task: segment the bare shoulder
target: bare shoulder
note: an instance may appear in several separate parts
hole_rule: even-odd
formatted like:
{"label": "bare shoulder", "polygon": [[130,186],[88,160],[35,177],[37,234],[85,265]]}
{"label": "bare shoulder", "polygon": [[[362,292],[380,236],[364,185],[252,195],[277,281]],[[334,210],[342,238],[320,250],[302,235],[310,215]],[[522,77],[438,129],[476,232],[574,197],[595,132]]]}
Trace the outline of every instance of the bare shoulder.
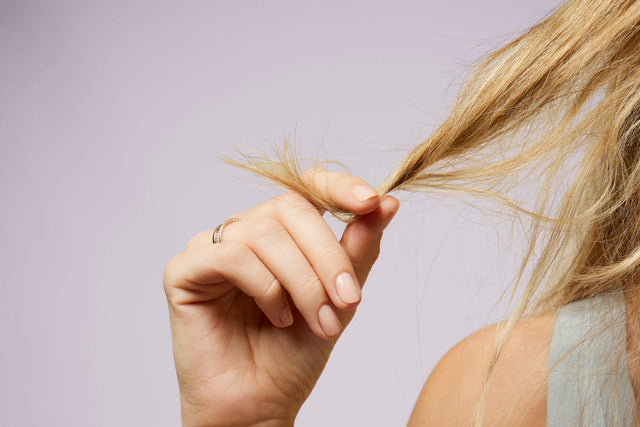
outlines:
{"label": "bare shoulder", "polygon": [[[483,426],[545,426],[548,365],[548,353],[556,312],[549,312],[537,317],[524,320],[516,325],[508,340],[489,380]],[[500,324],[496,324],[478,331],[459,342],[444,355],[429,376],[417,401],[409,422],[409,427],[424,426],[473,426],[475,409],[480,396],[484,375],[493,353],[493,347]]]}

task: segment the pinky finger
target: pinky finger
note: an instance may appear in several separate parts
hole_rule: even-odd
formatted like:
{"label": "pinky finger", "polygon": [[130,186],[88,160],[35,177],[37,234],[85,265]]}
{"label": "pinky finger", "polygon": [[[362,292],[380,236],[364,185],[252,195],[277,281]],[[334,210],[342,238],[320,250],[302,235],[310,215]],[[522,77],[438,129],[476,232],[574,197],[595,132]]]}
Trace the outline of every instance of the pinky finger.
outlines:
{"label": "pinky finger", "polygon": [[163,281],[168,300],[171,304],[180,305],[215,300],[235,288],[253,298],[257,305],[275,326],[284,327],[293,324],[293,316],[285,290],[277,279],[248,246],[239,242],[232,241],[211,245],[207,245],[176,256],[170,260],[165,270]]}

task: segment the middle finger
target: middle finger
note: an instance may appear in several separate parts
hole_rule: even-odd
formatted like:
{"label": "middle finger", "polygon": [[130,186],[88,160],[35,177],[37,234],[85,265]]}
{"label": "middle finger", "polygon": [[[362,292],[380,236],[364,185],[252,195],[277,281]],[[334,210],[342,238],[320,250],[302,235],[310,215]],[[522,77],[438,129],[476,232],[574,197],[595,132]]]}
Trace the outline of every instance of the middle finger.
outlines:
{"label": "middle finger", "polygon": [[327,339],[337,336],[342,328],[339,320],[330,305],[329,299],[322,283],[316,272],[289,233],[279,221],[270,217],[263,217],[255,219],[248,219],[229,225],[225,232],[226,241],[238,240],[249,246],[257,256],[279,281],[289,294],[293,302],[312,330],[317,336]]}

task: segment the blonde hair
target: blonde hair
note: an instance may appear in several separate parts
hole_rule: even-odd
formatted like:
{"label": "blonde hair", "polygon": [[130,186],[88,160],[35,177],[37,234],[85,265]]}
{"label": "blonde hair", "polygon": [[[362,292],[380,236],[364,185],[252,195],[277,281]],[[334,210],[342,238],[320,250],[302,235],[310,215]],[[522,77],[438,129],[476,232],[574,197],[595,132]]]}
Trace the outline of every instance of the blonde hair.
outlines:
{"label": "blonde hair", "polygon": [[[398,190],[470,194],[500,200],[519,218],[525,216],[529,221],[527,248],[512,288],[511,299],[515,296],[519,283],[526,283],[518,300],[500,332],[484,382],[476,418],[476,425],[481,424],[488,380],[514,325],[528,315],[559,308],[576,300],[602,294],[624,293],[633,313],[640,311],[640,301],[630,295],[638,290],[640,265],[640,2],[631,0],[570,0],[511,42],[481,59],[466,82],[448,116],[432,135],[413,149],[401,163],[377,189],[381,195]],[[295,156],[286,140],[275,161],[258,154],[244,155],[240,162],[227,160],[301,193],[318,206],[346,221],[354,218],[304,185]],[[519,200],[512,194],[517,185],[528,180],[537,187],[535,201]],[[629,333],[640,333],[637,317],[628,319]],[[564,185],[564,191],[558,196],[555,191]]]}

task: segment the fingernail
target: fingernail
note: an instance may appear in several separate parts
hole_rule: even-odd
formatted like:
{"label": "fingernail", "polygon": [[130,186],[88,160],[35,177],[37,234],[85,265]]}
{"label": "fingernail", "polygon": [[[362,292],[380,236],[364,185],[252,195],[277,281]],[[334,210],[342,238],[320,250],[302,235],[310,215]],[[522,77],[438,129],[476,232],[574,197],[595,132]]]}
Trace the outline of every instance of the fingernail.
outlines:
{"label": "fingernail", "polygon": [[337,336],[341,330],[341,326],[340,322],[332,308],[329,305],[325,304],[320,309],[318,314],[320,325],[322,329],[327,336],[331,338]]}
{"label": "fingernail", "polygon": [[353,194],[356,199],[362,202],[366,201],[370,199],[378,196],[377,192],[369,186],[361,185],[356,185],[353,189]]}
{"label": "fingernail", "polygon": [[284,326],[290,326],[293,322],[293,315],[291,310],[288,304],[287,303],[281,312],[280,317],[281,324]]}
{"label": "fingernail", "polygon": [[338,295],[345,303],[349,304],[357,302],[361,299],[361,292],[360,288],[350,274],[346,272],[343,272],[337,277],[336,282],[336,287]]}

